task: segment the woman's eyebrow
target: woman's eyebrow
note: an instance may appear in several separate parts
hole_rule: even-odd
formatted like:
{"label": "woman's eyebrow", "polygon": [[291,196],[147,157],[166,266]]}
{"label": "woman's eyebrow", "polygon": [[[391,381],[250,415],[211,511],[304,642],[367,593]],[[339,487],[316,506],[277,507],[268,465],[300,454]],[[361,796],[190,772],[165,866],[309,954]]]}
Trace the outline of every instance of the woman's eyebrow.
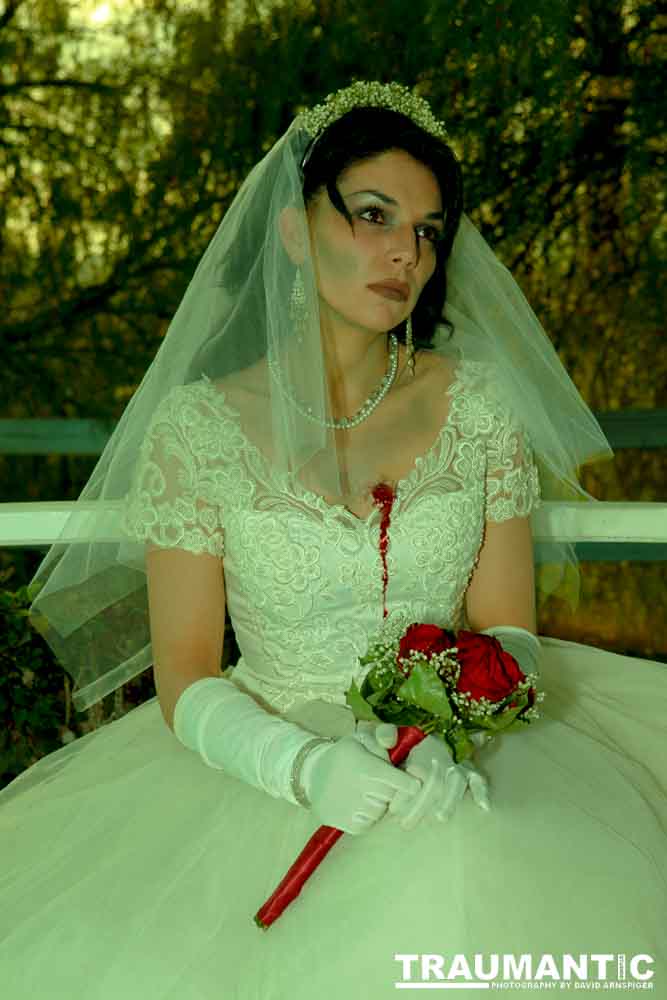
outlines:
{"label": "woman's eyebrow", "polygon": [[[361,194],[371,194],[387,204],[398,206],[398,202],[378,190],[369,189],[350,193],[346,196],[349,197]],[[435,219],[444,221],[444,212],[433,212],[422,216],[426,219]]]}

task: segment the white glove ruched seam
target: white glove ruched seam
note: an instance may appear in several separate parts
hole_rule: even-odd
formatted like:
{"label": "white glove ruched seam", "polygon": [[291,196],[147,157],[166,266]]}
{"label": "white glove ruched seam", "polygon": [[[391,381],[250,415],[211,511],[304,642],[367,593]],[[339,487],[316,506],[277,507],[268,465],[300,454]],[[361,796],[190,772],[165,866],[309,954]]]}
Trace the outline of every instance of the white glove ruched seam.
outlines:
{"label": "white glove ruched seam", "polygon": [[175,706],[173,722],[174,734],[184,746],[198,753],[209,767],[221,770],[276,798],[283,798],[294,804],[308,805],[298,797],[298,776],[291,774],[297,754],[308,744],[317,747],[324,742],[331,744],[332,740],[314,736],[296,725],[266,711],[248,694],[240,690],[231,680],[221,677],[204,677],[184,689]]}

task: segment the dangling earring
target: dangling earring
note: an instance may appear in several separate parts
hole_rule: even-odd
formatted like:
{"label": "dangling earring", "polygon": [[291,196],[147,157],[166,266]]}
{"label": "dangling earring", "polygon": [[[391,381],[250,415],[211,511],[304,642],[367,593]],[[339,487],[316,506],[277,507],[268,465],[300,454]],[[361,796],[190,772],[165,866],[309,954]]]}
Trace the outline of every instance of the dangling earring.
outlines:
{"label": "dangling earring", "polygon": [[296,273],[291,293],[289,306],[291,322],[296,332],[298,344],[303,344],[303,334],[306,324],[306,307],[305,290],[301,274],[300,268],[297,267]]}
{"label": "dangling earring", "polygon": [[414,351],[412,331],[412,324],[411,313],[408,317],[406,324],[406,345],[408,357],[408,366],[410,369],[413,378],[415,374],[415,368]]}

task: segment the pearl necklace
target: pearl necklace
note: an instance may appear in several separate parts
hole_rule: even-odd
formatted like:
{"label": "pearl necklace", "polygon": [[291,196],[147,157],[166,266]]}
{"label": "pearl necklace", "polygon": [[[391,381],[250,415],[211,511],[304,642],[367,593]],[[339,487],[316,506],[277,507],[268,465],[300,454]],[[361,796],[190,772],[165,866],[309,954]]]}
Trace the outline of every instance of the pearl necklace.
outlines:
{"label": "pearl necklace", "polygon": [[369,416],[386,395],[394,381],[398,366],[398,342],[395,334],[390,334],[389,340],[390,344],[388,369],[379,387],[372,393],[353,417],[344,417],[339,420],[321,420],[313,415],[312,407],[304,408],[286,389],[282,380],[282,374],[276,362],[270,359],[268,362],[269,368],[283,394],[289,399],[301,415],[314,422],[332,429],[349,429],[356,426]]}

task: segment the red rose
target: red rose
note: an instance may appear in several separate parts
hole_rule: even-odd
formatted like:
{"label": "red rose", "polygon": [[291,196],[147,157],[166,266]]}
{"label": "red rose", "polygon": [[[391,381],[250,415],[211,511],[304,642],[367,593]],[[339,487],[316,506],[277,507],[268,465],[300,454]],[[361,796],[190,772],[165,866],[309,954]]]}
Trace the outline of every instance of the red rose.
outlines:
{"label": "red rose", "polygon": [[461,693],[468,692],[474,700],[485,698],[491,702],[499,702],[513,692],[519,682],[526,678],[514,657],[503,649],[499,641],[493,636],[479,634],[461,629],[457,636],[456,644],[458,648],[457,657],[461,666],[457,689]]}
{"label": "red rose", "polygon": [[418,651],[429,657],[434,654],[441,653],[457,644],[453,633],[433,624],[415,624],[410,625],[401,639],[397,658],[408,658],[411,651]]}

